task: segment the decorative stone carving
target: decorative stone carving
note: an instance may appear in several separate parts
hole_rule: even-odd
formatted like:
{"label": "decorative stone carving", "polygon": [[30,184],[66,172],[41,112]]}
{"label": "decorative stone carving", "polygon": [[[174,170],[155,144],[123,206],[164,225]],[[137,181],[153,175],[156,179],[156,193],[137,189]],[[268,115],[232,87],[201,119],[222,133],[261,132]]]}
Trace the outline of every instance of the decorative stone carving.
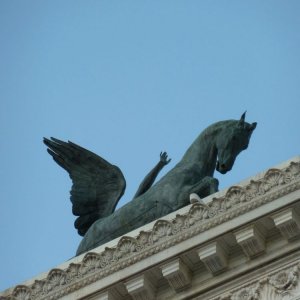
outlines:
{"label": "decorative stone carving", "polygon": [[44,285],[45,287],[46,281],[38,280],[37,279],[31,287],[31,294],[32,298],[37,298],[39,296],[43,295],[45,292]]}
{"label": "decorative stone carving", "polygon": [[290,241],[300,236],[300,218],[298,214],[296,213],[294,209],[290,208],[275,214],[271,216],[274,221],[275,224],[281,232],[284,237],[288,240]]}
{"label": "decorative stone carving", "polygon": [[67,269],[66,272],[66,280],[68,283],[75,279],[80,277],[79,273],[81,265],[79,264],[77,264],[71,263]]}
{"label": "decorative stone carving", "polygon": [[237,242],[242,248],[247,257],[252,258],[253,258],[263,253],[265,249],[265,239],[263,235],[259,230],[256,225],[252,224],[234,233],[236,238]]}
{"label": "decorative stone carving", "polygon": [[139,244],[140,250],[142,250],[148,246],[149,246],[149,244],[151,233],[149,232],[141,231],[136,239]]}
{"label": "decorative stone carving", "polygon": [[64,270],[56,269],[52,269],[49,273],[47,277],[47,283],[48,284],[44,285],[44,289],[48,292],[54,289],[66,284],[67,280],[66,279],[66,272],[62,271]]}
{"label": "decorative stone carving", "polygon": [[233,300],[258,300],[260,299],[259,294],[259,290],[258,286],[252,286],[254,287],[249,287],[245,288],[233,295],[230,299]]}
{"label": "decorative stone carving", "polygon": [[284,176],[284,180],[287,184],[288,183],[294,180],[298,177],[299,177],[300,173],[299,162],[294,162],[292,161],[288,167],[284,170],[283,169]]}
{"label": "decorative stone carving", "polygon": [[84,257],[79,272],[83,275],[95,272],[99,264],[100,259],[99,255],[95,253],[89,252]]}
{"label": "decorative stone carving", "polygon": [[273,187],[278,186],[285,183],[284,173],[281,170],[277,169],[269,169],[264,177],[264,183],[261,187],[263,188],[263,193],[267,192],[273,188]]}
{"label": "decorative stone carving", "polygon": [[159,240],[164,239],[173,234],[173,230],[172,225],[169,221],[163,220],[158,220],[155,224],[152,231],[151,240],[154,243],[158,242]]}
{"label": "decorative stone carving", "polygon": [[101,253],[99,259],[99,265],[101,268],[105,268],[105,267],[110,265],[112,262],[116,262],[115,261],[116,256],[114,255],[115,253],[115,249],[109,248],[110,247],[106,247],[104,252]]}
{"label": "decorative stone carving", "polygon": [[14,299],[19,300],[30,300],[31,296],[31,292],[29,288],[27,286],[21,285],[15,288],[12,295],[13,295]]}
{"label": "decorative stone carving", "polygon": [[140,245],[135,238],[128,237],[124,236],[126,237],[122,237],[118,243],[117,247],[115,251],[114,256],[118,259],[120,259],[124,257],[127,257],[139,251],[140,251]]}
{"label": "decorative stone carving", "polygon": [[197,204],[192,205],[188,215],[188,225],[190,225],[191,226],[200,221],[208,218],[208,211],[209,207],[200,203],[195,203]]}
{"label": "decorative stone carving", "polygon": [[251,180],[248,186],[245,187],[245,195],[246,201],[249,201],[254,198],[258,196],[264,194],[261,192],[262,190],[260,186],[262,185],[262,181],[257,181]]}
{"label": "decorative stone carving", "polygon": [[[213,218],[215,216],[220,215],[218,214],[225,212],[227,208],[226,206],[226,202],[225,198],[213,198],[211,202],[208,206],[208,216],[209,218]],[[206,218],[206,214],[205,213],[204,218]]]}
{"label": "decorative stone carving", "polygon": [[285,292],[286,291],[291,290],[297,285],[299,277],[299,270],[298,266],[297,266],[289,270],[282,271],[273,276],[269,279],[269,283],[274,287],[277,293],[281,294]]}
{"label": "decorative stone carving", "polygon": [[[154,224],[153,228],[146,231],[141,231],[136,238],[132,237],[123,237],[115,247],[107,248],[99,253],[90,252],[84,255],[82,261],[76,261],[76,264],[72,263],[64,270],[54,269],[44,278],[36,281],[25,289],[22,285],[16,286],[10,293],[0,297],[7,299],[13,299],[17,296],[26,299],[27,296],[29,300],[42,299],[49,299],[54,300],[80,289],[108,275],[125,268],[152,255],[197,235],[206,230],[213,228],[274,200],[300,189],[300,162],[292,162],[284,169],[270,169],[262,178],[255,180],[244,186],[230,188],[222,197],[216,197],[208,204],[196,203],[186,208],[185,212],[177,215],[173,220],[159,220]],[[299,217],[292,209],[285,212],[281,212],[272,216],[275,224],[281,231],[290,240],[299,235]],[[211,247],[211,253],[199,250],[199,254],[208,265],[209,259],[213,258],[209,269],[214,274],[226,267],[227,258],[224,250],[219,251],[217,245]],[[258,240],[259,235],[254,231],[252,235]],[[219,257],[215,267],[213,257]]]}
{"label": "decorative stone carving", "polygon": [[227,254],[224,249],[220,244],[220,242],[216,241],[213,242],[203,247],[198,250],[198,254],[201,261],[203,261],[205,265],[210,272],[215,275],[225,270],[227,266]]}
{"label": "decorative stone carving", "polygon": [[167,279],[171,287],[177,292],[179,292],[189,287],[191,284],[192,275],[190,270],[188,268],[182,261],[180,258],[178,258],[162,266],[161,268],[163,276]]}
{"label": "decorative stone carving", "polygon": [[246,285],[235,288],[229,292],[224,295],[220,296],[216,298],[209,298],[209,300],[277,300],[296,300],[300,299],[300,286],[299,277],[300,263],[296,263],[298,264],[293,264],[283,269],[278,270],[274,272],[253,280]]}
{"label": "decorative stone carving", "polygon": [[129,293],[132,297],[135,300],[154,300],[155,298],[155,289],[153,285],[147,277],[146,275],[142,275],[142,276],[137,277],[125,283],[125,285]]}
{"label": "decorative stone carving", "polygon": [[187,221],[187,216],[185,215],[176,215],[176,218],[173,220],[172,225],[172,231],[174,235],[175,235],[181,231],[186,230],[184,229],[188,228]]}
{"label": "decorative stone carving", "polygon": [[226,209],[231,208],[231,207],[246,201],[246,194],[245,189],[242,188],[238,186],[234,186],[230,188],[229,189],[226,195]]}

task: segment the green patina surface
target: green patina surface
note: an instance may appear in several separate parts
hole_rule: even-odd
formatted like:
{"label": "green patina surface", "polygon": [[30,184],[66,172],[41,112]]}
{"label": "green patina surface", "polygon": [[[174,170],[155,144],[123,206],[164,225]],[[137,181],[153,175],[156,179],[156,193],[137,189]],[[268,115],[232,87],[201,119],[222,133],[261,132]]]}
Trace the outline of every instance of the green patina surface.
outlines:
{"label": "green patina surface", "polygon": [[252,133],[256,126],[256,123],[248,124],[245,120],[245,113],[240,120],[230,120],[218,122],[205,129],[188,149],[179,163],[155,184],[145,192],[109,215],[94,222],[86,233],[77,251],[77,255],[92,249],[163,216],[179,209],[189,203],[189,194],[196,193],[202,198],[216,192],[218,188],[218,180],[212,177],[215,169],[224,174],[231,169],[238,154],[247,148]]}

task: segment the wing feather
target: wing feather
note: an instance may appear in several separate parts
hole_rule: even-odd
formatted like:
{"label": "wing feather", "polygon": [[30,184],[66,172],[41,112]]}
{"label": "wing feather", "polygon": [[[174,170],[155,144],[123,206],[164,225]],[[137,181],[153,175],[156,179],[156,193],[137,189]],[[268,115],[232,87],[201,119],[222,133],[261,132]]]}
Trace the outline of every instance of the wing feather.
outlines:
{"label": "wing feather", "polygon": [[72,203],[72,211],[74,215],[79,216],[76,220],[74,225],[80,235],[84,235],[88,229],[97,219],[105,217],[111,214],[114,210],[119,200],[124,193],[126,185],[125,179],[121,171],[118,167],[111,164],[101,157],[90,151],[70,141],[65,142],[55,138],[51,137],[51,139],[44,138],[44,144],[48,147],[47,151],[53,157],[54,161],[68,172],[73,184],[70,193],[70,199]]}

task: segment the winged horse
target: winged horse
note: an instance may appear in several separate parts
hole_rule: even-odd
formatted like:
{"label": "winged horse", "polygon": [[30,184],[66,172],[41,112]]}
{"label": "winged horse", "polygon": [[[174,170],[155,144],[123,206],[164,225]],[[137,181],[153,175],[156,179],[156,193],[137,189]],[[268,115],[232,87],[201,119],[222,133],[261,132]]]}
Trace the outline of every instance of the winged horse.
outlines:
{"label": "winged horse", "polygon": [[178,209],[190,203],[190,194],[195,193],[202,198],[218,191],[218,180],[213,177],[214,169],[224,174],[231,170],[238,154],[247,148],[253,131],[256,127],[256,121],[252,124],[245,122],[245,112],[239,120],[228,120],[215,123],[206,128],[191,145],[176,166],[163,176],[158,182],[153,185],[156,177],[162,168],[171,161],[166,152],[160,153],[160,160],[144,179],[133,199],[115,211],[117,203],[124,193],[126,185],[125,179],[120,169],[94,153],[70,141],[66,142],[54,138],[48,139],[44,137],[44,142],[48,148],[48,152],[58,164],[68,172],[73,183],[71,191],[72,212],[77,218],[74,225],[80,235],[84,236],[77,251],[77,255],[92,249]]}

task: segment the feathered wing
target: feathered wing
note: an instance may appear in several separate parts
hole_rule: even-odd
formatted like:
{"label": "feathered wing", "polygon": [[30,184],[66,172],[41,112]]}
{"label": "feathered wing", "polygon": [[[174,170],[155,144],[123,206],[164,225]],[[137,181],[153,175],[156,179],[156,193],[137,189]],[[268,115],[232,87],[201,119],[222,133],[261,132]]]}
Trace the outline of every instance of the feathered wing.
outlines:
{"label": "feathered wing", "polygon": [[60,166],[68,172],[73,183],[71,192],[72,211],[74,215],[79,216],[75,221],[74,225],[80,235],[84,235],[89,228],[96,220],[112,214],[119,200],[124,193],[126,185],[125,179],[121,171],[118,167],[111,164],[99,156],[69,141],[65,142],[51,137],[51,139],[44,138],[44,144],[48,147],[47,151]]}

